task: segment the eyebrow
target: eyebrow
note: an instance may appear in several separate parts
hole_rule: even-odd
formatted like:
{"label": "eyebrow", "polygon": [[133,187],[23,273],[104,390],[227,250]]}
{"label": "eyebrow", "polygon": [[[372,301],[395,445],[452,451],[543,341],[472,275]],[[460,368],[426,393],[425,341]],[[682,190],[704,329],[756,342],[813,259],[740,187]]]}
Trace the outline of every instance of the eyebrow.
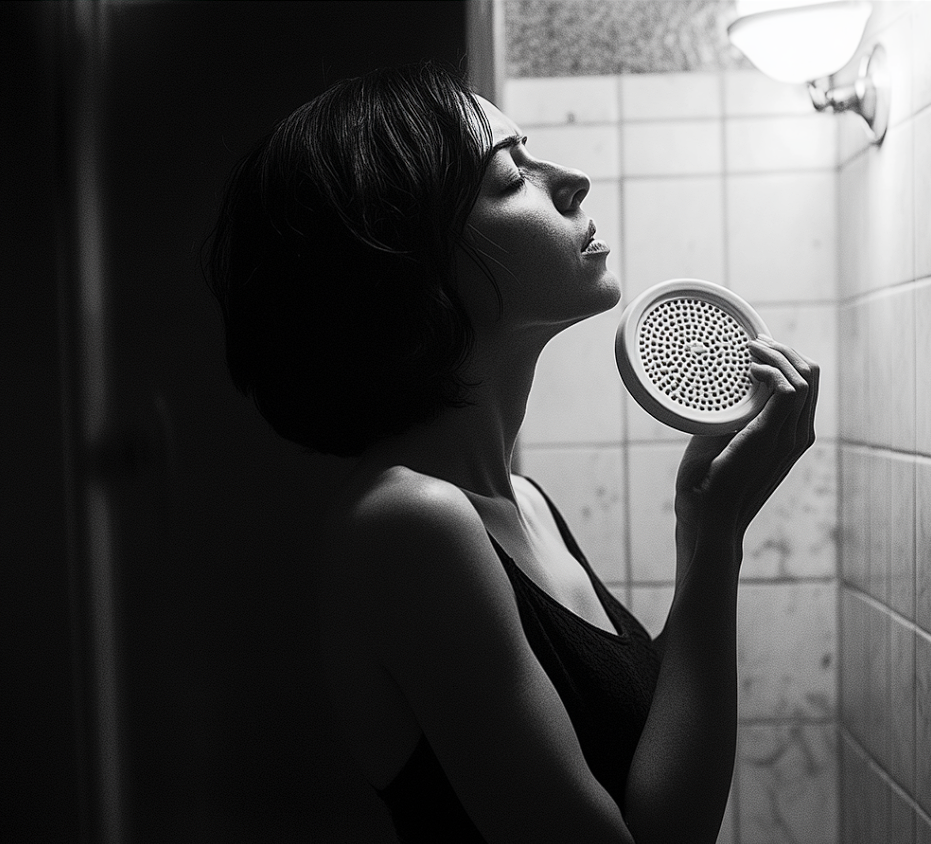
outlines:
{"label": "eyebrow", "polygon": [[486,164],[489,164],[499,150],[509,149],[524,143],[527,141],[527,136],[522,136],[518,134],[514,134],[494,144],[488,152],[486,156]]}

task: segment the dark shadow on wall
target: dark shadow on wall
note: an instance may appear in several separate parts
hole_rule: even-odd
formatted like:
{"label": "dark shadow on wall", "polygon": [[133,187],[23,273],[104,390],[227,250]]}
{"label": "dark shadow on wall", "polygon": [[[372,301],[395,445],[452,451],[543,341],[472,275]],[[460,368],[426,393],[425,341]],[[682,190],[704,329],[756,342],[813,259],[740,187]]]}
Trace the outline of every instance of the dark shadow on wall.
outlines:
{"label": "dark shadow on wall", "polygon": [[[106,42],[101,90],[101,179],[112,391],[118,426],[155,432],[167,446],[166,459],[147,465],[145,452],[113,487],[122,736],[123,826],[126,842],[392,842],[386,814],[343,750],[314,674],[314,535],[324,501],[346,466],[342,461],[309,457],[272,434],[247,401],[235,393],[225,373],[219,317],[199,272],[198,255],[232,164],[274,123],[337,79],[374,68],[432,57],[465,66],[465,2],[125,2],[102,4]],[[17,117],[4,120],[4,153],[18,175],[7,182],[4,209],[16,240],[4,263],[2,309],[17,316],[15,331],[4,332],[3,358],[17,375],[9,395],[20,413],[6,417],[4,477],[17,479],[17,507],[2,551],[17,595],[7,616],[18,648],[8,689],[15,688],[17,748],[4,787],[7,805],[18,807],[0,825],[3,841],[79,841],[82,753],[72,704],[80,681],[68,643],[68,560],[61,444],[69,419],[59,400],[67,367],[60,360],[53,222],[56,93],[49,71],[52,16],[38,3],[2,3],[4,102]],[[96,840],[93,819],[84,817],[85,840]]]}

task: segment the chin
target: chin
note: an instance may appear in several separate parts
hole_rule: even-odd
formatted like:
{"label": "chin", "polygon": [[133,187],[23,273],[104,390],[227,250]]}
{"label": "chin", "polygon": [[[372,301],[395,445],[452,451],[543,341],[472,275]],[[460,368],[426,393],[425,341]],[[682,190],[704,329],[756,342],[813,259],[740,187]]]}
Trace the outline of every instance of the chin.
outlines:
{"label": "chin", "polygon": [[622,286],[618,278],[611,271],[606,271],[599,281],[598,289],[600,299],[603,305],[598,312],[607,311],[619,304],[623,298],[623,293]]}

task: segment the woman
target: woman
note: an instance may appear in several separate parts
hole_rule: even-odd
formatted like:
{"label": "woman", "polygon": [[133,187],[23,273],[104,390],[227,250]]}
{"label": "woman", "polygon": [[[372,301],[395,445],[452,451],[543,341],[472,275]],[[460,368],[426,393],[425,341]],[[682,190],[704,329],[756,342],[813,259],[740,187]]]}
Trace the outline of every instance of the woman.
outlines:
{"label": "woman", "polygon": [[736,598],[743,534],[760,507],[812,441],[819,373],[816,364],[767,337],[752,342],[753,374],[773,391],[761,414],[736,436],[693,438],[685,450],[676,485],[676,592],[663,633],[655,639],[603,588],[542,489],[509,470],[537,359],[546,342],[567,326],[613,307],[621,298],[617,280],[606,268],[607,250],[581,206],[591,186],[584,173],[534,158],[518,127],[498,109],[434,66],[386,70],[338,84],[279,124],[235,170],[212,245],[211,280],[225,318],[228,362],[234,380],[280,434],[314,451],[358,458],[345,487],[336,494],[319,554],[321,639],[326,684],[360,769],[388,806],[401,841],[574,842],[714,842],[720,827],[733,770],[736,726]]}

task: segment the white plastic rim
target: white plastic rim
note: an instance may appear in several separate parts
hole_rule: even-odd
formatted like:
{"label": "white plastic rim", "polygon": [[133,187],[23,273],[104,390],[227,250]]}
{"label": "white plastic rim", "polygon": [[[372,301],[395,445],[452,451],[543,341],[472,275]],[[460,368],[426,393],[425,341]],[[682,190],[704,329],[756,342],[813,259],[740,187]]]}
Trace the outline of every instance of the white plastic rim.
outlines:
{"label": "white plastic rim", "polygon": [[691,434],[710,435],[737,432],[759,413],[769,396],[769,388],[751,376],[748,343],[760,334],[770,335],[767,326],[747,302],[723,286],[697,279],[672,279],[653,286],[632,301],[623,312],[616,336],[616,364],[626,388],[645,411],[666,425]]}

